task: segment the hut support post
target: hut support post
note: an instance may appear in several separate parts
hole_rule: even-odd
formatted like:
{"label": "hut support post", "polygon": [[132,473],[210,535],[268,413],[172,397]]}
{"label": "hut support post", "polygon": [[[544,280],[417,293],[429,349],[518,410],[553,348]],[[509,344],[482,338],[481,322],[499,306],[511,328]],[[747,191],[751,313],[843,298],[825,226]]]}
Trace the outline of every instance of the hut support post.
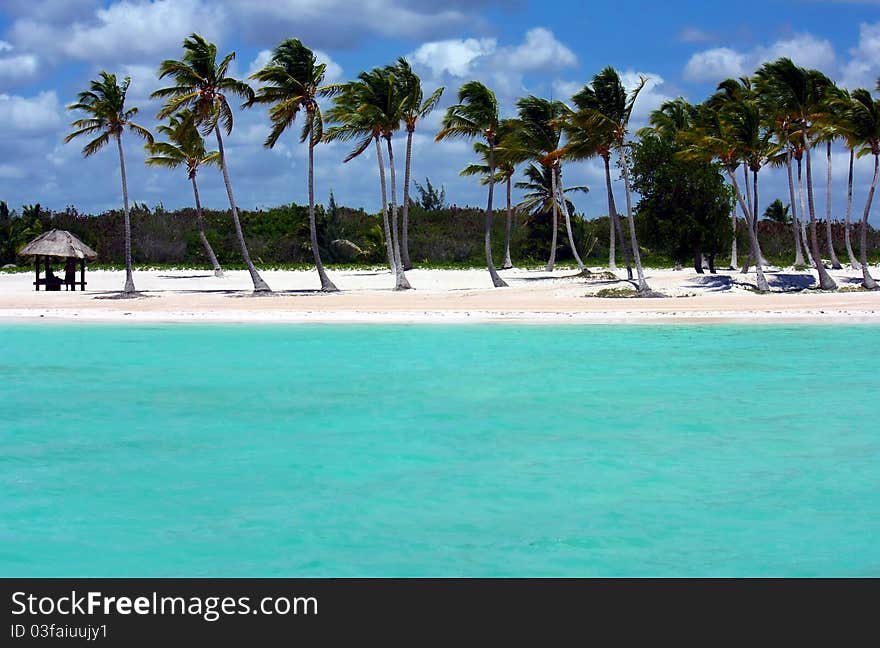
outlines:
{"label": "hut support post", "polygon": [[[80,265],[81,275],[81,284],[80,282],[81,291],[85,291],[85,259],[81,259]],[[74,288],[75,291],[75,285]]]}
{"label": "hut support post", "polygon": [[34,259],[35,261],[35,290],[39,292],[39,287],[40,265],[40,259],[39,255],[35,255]]}

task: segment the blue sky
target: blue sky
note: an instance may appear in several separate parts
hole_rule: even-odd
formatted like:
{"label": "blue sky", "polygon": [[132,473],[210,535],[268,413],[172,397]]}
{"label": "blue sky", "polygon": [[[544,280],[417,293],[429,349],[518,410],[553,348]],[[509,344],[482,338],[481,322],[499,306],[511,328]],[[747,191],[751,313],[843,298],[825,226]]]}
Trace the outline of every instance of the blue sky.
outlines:
{"label": "blue sky", "polygon": [[[445,185],[449,201],[459,205],[484,203],[484,191],[473,178],[460,178],[456,173],[473,159],[469,145],[461,142],[432,142],[442,111],[463,82],[477,78],[495,89],[508,114],[518,96],[536,94],[565,100],[605,65],[614,65],[629,84],[645,73],[652,79],[635,109],[634,131],[663,100],[680,95],[699,102],[725,77],[752,72],[761,62],[786,54],[802,65],[822,69],[844,87],[873,86],[880,75],[880,0],[843,1],[795,0],[743,0],[736,4],[692,1],[669,3],[613,2],[452,0],[444,3],[396,0],[116,0],[4,0],[0,13],[0,196],[13,207],[36,202],[57,210],[71,203],[86,213],[117,207],[122,203],[117,160],[112,148],[83,161],[79,145],[61,143],[73,116],[63,109],[100,69],[133,77],[128,101],[141,109],[141,124],[153,129],[158,105],[147,98],[160,84],[154,72],[161,59],[179,56],[181,40],[193,30],[218,43],[221,51],[237,51],[236,74],[246,77],[282,38],[299,37],[327,62],[330,81],[340,81],[406,54],[430,90],[442,84],[447,88],[441,108],[423,123],[415,141],[414,177]],[[269,126],[264,111],[257,109],[239,113],[228,147],[230,170],[238,202],[248,208],[306,201],[305,149],[291,133],[271,152],[261,146]],[[316,154],[316,193],[322,203],[332,189],[340,203],[377,211],[380,202],[375,160],[370,156],[342,165],[346,145],[321,145]],[[184,173],[145,168],[141,145],[129,137],[125,143],[131,199],[172,208],[191,205],[191,190]],[[589,162],[565,168],[566,182],[593,186],[593,192],[577,199],[577,209],[592,218],[606,212],[600,164]],[[227,205],[222,183],[217,173],[207,169],[199,176],[203,204],[220,209]],[[847,163],[840,148],[834,169],[834,217],[843,217]],[[762,173],[761,206],[788,193],[780,172]],[[857,167],[856,211],[859,215],[870,176],[870,161],[864,158]],[[818,187],[816,198],[824,215],[825,189]],[[817,169],[824,179],[824,162]]]}

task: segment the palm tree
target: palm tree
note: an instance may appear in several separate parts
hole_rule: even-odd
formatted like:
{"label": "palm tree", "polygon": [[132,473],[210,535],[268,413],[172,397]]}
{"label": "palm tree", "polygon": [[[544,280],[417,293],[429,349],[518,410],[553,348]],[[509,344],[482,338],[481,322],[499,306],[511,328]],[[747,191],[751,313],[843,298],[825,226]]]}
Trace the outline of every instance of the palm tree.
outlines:
{"label": "palm tree", "polygon": [[756,107],[752,101],[731,101],[724,111],[719,111],[712,101],[708,101],[699,108],[698,127],[684,136],[687,144],[686,155],[700,158],[717,160],[725,170],[733,188],[735,197],[746,217],[750,243],[750,254],[756,262],[756,282],[759,292],[769,292],[769,286],[763,273],[761,252],[756,230],[752,224],[755,217],[751,206],[757,202],[747,201],[739,187],[736,177],[736,170],[742,162],[746,168],[745,178],[748,178],[748,166],[744,161],[750,153],[749,148],[760,148],[755,144],[762,139],[759,132],[760,120]]}
{"label": "palm tree", "polygon": [[764,218],[781,224],[787,225],[791,223],[792,221],[790,210],[791,205],[784,205],[782,201],[778,198],[771,203],[770,203],[764,213]]}
{"label": "palm tree", "polygon": [[320,256],[315,218],[314,177],[314,148],[321,140],[323,132],[323,120],[317,98],[323,83],[326,64],[318,64],[314,53],[297,39],[288,39],[276,47],[269,63],[249,77],[262,83],[249,106],[255,103],[268,104],[272,128],[264,143],[265,147],[272,149],[286,129],[291,126],[300,112],[305,110],[305,120],[300,136],[300,143],[308,141],[308,183],[310,240],[322,292],[338,292],[337,288],[327,275]]}
{"label": "palm tree", "polygon": [[[610,173],[610,160],[612,148],[614,144],[614,130],[610,121],[604,121],[598,124],[591,110],[583,110],[578,103],[579,97],[586,106],[593,106],[602,103],[612,105],[620,103],[621,97],[609,92],[610,96],[599,98],[593,88],[588,85],[572,99],[579,110],[567,114],[562,121],[563,129],[567,136],[567,141],[560,153],[567,159],[576,160],[583,160],[598,156],[602,158],[604,163],[609,217],[609,269],[616,272],[616,239],[621,241],[628,277],[631,281],[633,276],[629,250],[625,243],[616,208]],[[616,90],[616,88],[601,86],[597,89],[603,92]],[[627,96],[623,93],[622,100],[625,106]]]}
{"label": "palm tree", "polygon": [[151,155],[146,161],[147,165],[164,167],[174,169],[184,166],[193,189],[196,210],[198,234],[213,269],[215,276],[222,277],[224,273],[206,235],[196,176],[199,168],[204,165],[219,164],[219,151],[206,151],[205,143],[195,124],[190,111],[182,111],[178,114],[171,116],[168,124],[158,126],[157,130],[168,138],[169,142],[157,142],[147,145],[147,149]]}
{"label": "palm tree", "polygon": [[[588,193],[590,188],[583,186],[573,186],[561,190],[558,181],[558,170],[555,166],[539,165],[532,163],[523,171],[528,181],[516,183],[516,187],[525,191],[523,199],[517,206],[518,211],[529,213],[533,218],[545,215],[550,215],[551,227],[558,229],[557,220],[555,216],[560,210],[564,213],[569,213],[574,210],[574,205],[567,198],[563,201],[564,194],[576,192]],[[551,238],[555,245],[556,236]]]}
{"label": "palm tree", "polygon": [[[334,105],[328,112],[328,118],[338,124],[328,130],[325,136],[328,141],[339,140],[345,141],[358,140],[355,148],[345,159],[346,163],[363,153],[371,142],[375,142],[380,179],[383,215],[389,263],[396,279],[395,290],[411,289],[402,263],[397,221],[396,178],[392,141],[393,133],[400,128],[404,102],[402,88],[389,68],[375,68],[369,72],[362,72],[356,81],[328,87],[324,93],[334,96]],[[380,139],[386,139],[391,179],[391,218],[389,223],[387,187],[385,168]]]}
{"label": "palm tree", "polygon": [[495,150],[499,128],[499,115],[497,99],[494,92],[478,81],[472,81],[464,84],[458,91],[458,103],[448,107],[442,122],[442,129],[436,136],[436,141],[452,138],[472,139],[478,137],[483,137],[488,147],[489,174],[487,207],[485,214],[485,249],[488,270],[494,287],[506,287],[507,285],[498,275],[492,258],[491,241],[491,231],[493,211],[493,199],[495,179]]}
{"label": "palm tree", "polygon": [[782,112],[791,115],[800,132],[803,143],[806,162],[806,181],[808,209],[810,223],[812,255],[819,278],[820,288],[828,290],[836,289],[837,285],[827,272],[822,262],[818,242],[813,194],[812,171],[810,148],[815,122],[821,118],[825,109],[823,98],[825,89],[832,85],[830,79],[818,71],[805,69],[797,66],[789,58],[781,58],[765,64],[756,72],[756,83],[760,93],[765,97],[765,101],[772,102]]}
{"label": "palm tree", "polygon": [[401,93],[403,97],[402,116],[407,132],[407,137],[402,212],[402,220],[400,237],[402,261],[404,270],[408,270],[413,267],[409,256],[408,243],[408,215],[410,198],[412,149],[413,135],[418,121],[426,117],[436,106],[445,90],[443,86],[439,87],[425,100],[420,78],[412,69],[408,61],[401,56],[391,70],[402,88]]}
{"label": "palm tree", "polygon": [[[632,205],[632,196],[626,138],[629,122],[635,102],[648,81],[647,77],[641,77],[639,83],[628,96],[617,71],[610,65],[593,77],[591,84],[586,86],[572,98],[580,114],[578,121],[581,128],[596,131],[596,138],[609,148],[617,148],[624,181],[630,237],[630,242],[638,276],[638,291],[645,294],[650,291],[644,276],[636,234]],[[606,180],[610,183],[610,174],[606,158]],[[614,212],[612,219],[617,216]]]}
{"label": "palm tree", "polygon": [[792,164],[794,145],[792,141],[792,120],[791,116],[778,111],[774,104],[766,102],[765,96],[759,93],[757,97],[764,113],[772,122],[772,127],[783,152],[770,157],[769,163],[775,167],[784,165],[786,169],[789,192],[791,215],[791,219],[785,222],[791,224],[793,232],[795,254],[794,267],[805,265],[798,217],[797,213]]}
{"label": "palm tree", "polygon": [[849,262],[852,268],[858,270],[861,265],[856,259],[851,242],[851,219],[853,192],[854,168],[854,159],[859,143],[853,139],[851,135],[852,125],[849,121],[850,111],[853,99],[849,92],[841,89],[840,95],[835,102],[834,111],[837,120],[837,124],[844,139],[849,153],[847,194],[847,203],[845,219],[845,245]]}
{"label": "palm tree", "polygon": [[[543,99],[533,96],[521,98],[517,103],[519,117],[511,134],[509,146],[515,151],[514,156],[521,160],[532,160],[552,170],[551,176],[554,195],[561,178],[560,168],[562,154],[560,149],[562,117],[571,111],[562,102]],[[552,200],[552,217],[553,223],[550,255],[546,268],[548,272],[554,269],[557,244],[557,223],[561,201]],[[584,265],[577,251],[571,227],[569,212],[563,209],[567,233],[572,253],[580,271],[584,271]]]}
{"label": "palm tree", "polygon": [[845,105],[845,91],[832,84],[824,89],[822,100],[822,114],[815,127],[817,143],[825,142],[826,146],[826,235],[829,254],[833,269],[843,269],[833,246],[832,221],[832,145],[842,134],[841,104]]}
{"label": "palm tree", "polygon": [[880,172],[880,100],[874,100],[867,89],[858,89],[851,92],[852,100],[846,114],[850,141],[860,146],[857,156],[862,157],[869,154],[874,156],[874,170],[871,184],[869,188],[862,219],[860,238],[860,263],[863,274],[863,286],[868,289],[877,289],[877,283],[870,274],[867,259],[867,223],[878,181],[878,172]]}
{"label": "palm tree", "polygon": [[111,139],[115,139],[118,151],[122,185],[124,212],[124,249],[126,269],[126,278],[123,291],[124,295],[133,295],[135,291],[132,273],[131,244],[131,226],[126,172],[122,140],[122,135],[125,129],[150,143],[154,140],[148,130],[131,120],[139,112],[136,107],[126,108],[125,103],[126,94],[131,82],[130,77],[125,77],[121,85],[117,83],[116,75],[101,71],[98,79],[90,81],[90,89],[79,93],[76,102],[67,106],[67,110],[83,112],[88,116],[74,121],[70,124],[74,130],[64,138],[66,143],[82,135],[96,136],[82,148],[83,157],[89,157],[103,148]]}
{"label": "palm tree", "polygon": [[[516,120],[506,119],[501,121],[499,127],[498,146],[496,146],[496,171],[495,182],[504,182],[506,189],[506,212],[505,251],[502,269],[510,269],[514,267],[511,257],[510,248],[513,215],[512,194],[513,177],[515,173],[516,165],[520,160],[514,153],[514,147],[507,145],[516,125]],[[489,185],[488,147],[484,142],[474,142],[474,151],[483,158],[483,163],[473,163],[464,168],[459,174],[463,176],[479,175],[481,184]]]}
{"label": "palm tree", "polygon": [[255,293],[267,293],[272,291],[259,274],[251,259],[244,236],[231,184],[221,130],[231,135],[234,119],[227,95],[235,95],[248,101],[254,98],[253,90],[247,84],[228,75],[228,69],[235,57],[234,51],[228,54],[217,64],[217,46],[194,33],[183,41],[184,54],[182,60],[164,60],[159,67],[159,78],[171,77],[176,82],[174,86],[163,88],[152,93],[152,98],[163,98],[167,100],[157,116],[162,120],[184,109],[191,110],[194,121],[206,136],[213,132],[217,139],[221,168],[235,228],[243,256],[251,277]]}

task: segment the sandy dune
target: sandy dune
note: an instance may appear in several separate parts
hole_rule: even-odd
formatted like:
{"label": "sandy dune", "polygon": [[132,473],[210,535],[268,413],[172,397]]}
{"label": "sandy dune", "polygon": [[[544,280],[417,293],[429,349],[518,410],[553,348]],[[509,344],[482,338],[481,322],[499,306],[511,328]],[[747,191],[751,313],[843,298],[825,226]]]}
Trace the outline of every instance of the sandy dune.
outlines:
{"label": "sandy dune", "polygon": [[[784,269],[767,272],[773,293],[761,296],[749,289],[755,277],[731,271],[702,275],[689,271],[646,269],[646,277],[652,288],[668,297],[664,299],[600,298],[594,294],[601,289],[631,287],[627,282],[577,276],[571,269],[552,272],[515,269],[501,272],[511,287],[493,290],[486,270],[413,270],[407,274],[416,291],[394,293],[391,273],[380,268],[373,271],[330,271],[330,276],[343,291],[337,294],[319,294],[317,275],[312,271],[267,271],[262,274],[275,292],[270,296],[251,296],[249,275],[243,271],[228,272],[225,278],[216,278],[208,271],[136,271],[135,285],[147,297],[136,299],[113,299],[125,281],[123,272],[96,271],[87,273],[88,292],[34,292],[30,273],[0,275],[0,320],[49,319],[104,321],[344,322],[419,322],[506,321],[559,323],[806,322],[880,322],[880,294],[859,290],[860,273],[849,270],[831,272],[843,291],[828,293],[808,289],[816,283],[811,274]],[[880,276],[880,268],[874,268],[874,277]]]}

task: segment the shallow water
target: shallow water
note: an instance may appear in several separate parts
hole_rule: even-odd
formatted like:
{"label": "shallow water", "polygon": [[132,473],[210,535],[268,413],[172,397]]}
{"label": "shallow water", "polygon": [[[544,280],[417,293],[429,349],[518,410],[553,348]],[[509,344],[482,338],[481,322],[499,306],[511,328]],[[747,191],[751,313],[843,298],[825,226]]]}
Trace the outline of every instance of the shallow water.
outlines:
{"label": "shallow water", "polygon": [[698,576],[880,576],[880,406],[877,401],[878,327],[772,326],[649,327],[393,326],[7,325],[0,327],[0,576]]}

